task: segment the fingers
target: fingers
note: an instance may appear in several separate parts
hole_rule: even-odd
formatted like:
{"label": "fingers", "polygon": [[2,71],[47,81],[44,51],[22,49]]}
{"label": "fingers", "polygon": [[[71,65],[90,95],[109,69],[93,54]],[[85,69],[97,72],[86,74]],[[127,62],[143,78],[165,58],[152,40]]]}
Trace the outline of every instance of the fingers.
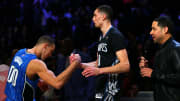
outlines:
{"label": "fingers", "polygon": [[82,73],[83,76],[88,77],[93,76],[93,72],[89,70],[85,69]]}
{"label": "fingers", "polygon": [[82,73],[83,76],[87,77],[91,74],[89,73],[92,73],[90,69],[86,68]]}
{"label": "fingers", "polygon": [[74,61],[74,55],[76,54],[72,54],[69,56],[69,60],[70,64]]}
{"label": "fingers", "polygon": [[81,62],[81,58],[79,54],[75,54],[74,56],[74,60],[79,61],[77,62]]}
{"label": "fingers", "polygon": [[145,57],[141,56],[140,59],[140,61],[148,61]]}
{"label": "fingers", "polygon": [[140,58],[141,60],[145,60],[145,59],[142,55]]}
{"label": "fingers", "polygon": [[142,73],[140,73],[142,77],[145,77],[147,73],[146,74],[146,70],[143,68],[139,71]]}
{"label": "fingers", "polygon": [[71,63],[75,61],[81,62],[81,58],[79,54],[71,54],[69,58],[70,62]]}
{"label": "fingers", "polygon": [[147,60],[142,56],[139,58],[141,59],[139,63],[140,71],[141,76],[144,77],[151,77],[152,69],[146,67],[148,67],[148,60]]}
{"label": "fingers", "polygon": [[84,70],[82,73],[83,76],[87,77],[94,76],[98,75],[99,69],[94,67],[88,67],[85,69]]}
{"label": "fingers", "polygon": [[140,59],[139,67],[142,68],[149,66],[147,65],[148,61],[148,59],[147,61],[144,57],[140,57],[141,61]]}
{"label": "fingers", "polygon": [[142,73],[140,73],[142,77],[151,77],[152,71],[152,69],[150,68],[143,68],[139,71]]}

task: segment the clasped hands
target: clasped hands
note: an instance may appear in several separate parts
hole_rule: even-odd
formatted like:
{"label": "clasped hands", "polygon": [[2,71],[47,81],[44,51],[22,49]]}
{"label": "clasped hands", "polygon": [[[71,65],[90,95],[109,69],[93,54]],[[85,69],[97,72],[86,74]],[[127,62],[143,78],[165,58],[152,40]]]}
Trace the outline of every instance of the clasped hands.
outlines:
{"label": "clasped hands", "polygon": [[[84,69],[82,73],[82,75],[86,77],[95,76],[99,75],[100,71],[101,70],[97,67],[93,65],[86,63],[80,63],[80,68]],[[80,57],[79,54],[71,54],[70,58],[69,56],[70,64],[74,61],[79,57]]]}

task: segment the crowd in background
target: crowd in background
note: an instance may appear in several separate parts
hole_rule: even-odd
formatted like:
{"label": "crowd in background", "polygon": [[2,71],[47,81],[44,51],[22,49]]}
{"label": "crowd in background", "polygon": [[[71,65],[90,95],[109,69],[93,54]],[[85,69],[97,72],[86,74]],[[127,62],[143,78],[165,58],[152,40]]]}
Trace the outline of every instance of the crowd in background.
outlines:
{"label": "crowd in background", "polygon": [[[31,48],[35,44],[35,40],[40,36],[45,34],[51,36],[55,39],[56,43],[56,50],[52,58],[45,61],[52,71],[53,70],[55,74],[58,74],[64,70],[68,64],[68,57],[71,52],[75,49],[82,57],[82,62],[87,62],[96,59],[96,53],[98,38],[99,40],[100,30],[94,27],[92,21],[93,11],[98,5],[105,4],[111,5],[114,11],[114,15],[112,23],[116,27],[123,33],[127,40],[128,46],[127,45],[128,54],[131,66],[131,71],[125,75],[124,83],[122,91],[124,92],[124,96],[134,96],[137,90],[151,90],[151,84],[149,79],[140,77],[138,64],[139,62],[139,57],[143,55],[149,60],[150,66],[153,62],[153,57],[155,52],[156,47],[152,43],[151,38],[149,34],[151,27],[152,20],[156,17],[163,15],[170,15],[175,23],[175,27],[174,38],[178,41],[180,41],[179,35],[180,29],[180,10],[175,7],[173,8],[167,8],[166,5],[160,6],[158,4],[156,0],[97,0],[1,0],[0,3],[0,65],[8,62],[12,52],[14,49],[27,48]],[[81,74],[82,70],[80,69],[74,72],[72,77],[66,84],[63,89],[57,91],[48,86],[48,93],[46,94],[39,89],[37,96],[38,100],[43,100],[41,96],[44,96],[45,99],[51,99],[54,101],[54,99],[61,99],[61,101],[91,101],[93,94],[93,77],[89,78],[84,78]],[[49,95],[53,93],[53,99]],[[162,3],[162,0],[158,1],[158,2]]]}

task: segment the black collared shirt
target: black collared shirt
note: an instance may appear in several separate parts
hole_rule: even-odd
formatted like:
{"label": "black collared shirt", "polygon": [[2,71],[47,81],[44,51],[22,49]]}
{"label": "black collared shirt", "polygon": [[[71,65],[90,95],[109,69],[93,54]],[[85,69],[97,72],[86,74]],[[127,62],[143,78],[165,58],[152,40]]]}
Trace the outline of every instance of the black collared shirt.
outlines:
{"label": "black collared shirt", "polygon": [[154,69],[151,76],[154,82],[154,93],[155,101],[180,101],[180,43],[179,43],[172,38],[169,38],[164,44],[160,46],[160,48],[157,52],[155,56],[154,65]]}

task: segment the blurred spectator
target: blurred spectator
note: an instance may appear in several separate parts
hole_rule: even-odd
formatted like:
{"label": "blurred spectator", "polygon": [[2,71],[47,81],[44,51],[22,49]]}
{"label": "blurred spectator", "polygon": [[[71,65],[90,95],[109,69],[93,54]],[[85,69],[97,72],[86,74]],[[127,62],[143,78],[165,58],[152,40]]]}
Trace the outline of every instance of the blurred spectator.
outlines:
{"label": "blurred spectator", "polygon": [[0,67],[0,101],[5,101],[6,95],[4,93],[6,82],[8,74],[9,66],[5,64],[1,64]]}
{"label": "blurred spectator", "polygon": [[8,75],[9,67],[11,61],[13,57],[18,50],[16,49],[15,48],[12,52],[11,56],[10,57],[9,59],[8,55],[6,58],[2,58],[5,60],[1,63],[3,64],[0,64],[0,101],[5,101],[6,95],[4,93],[5,88]]}

